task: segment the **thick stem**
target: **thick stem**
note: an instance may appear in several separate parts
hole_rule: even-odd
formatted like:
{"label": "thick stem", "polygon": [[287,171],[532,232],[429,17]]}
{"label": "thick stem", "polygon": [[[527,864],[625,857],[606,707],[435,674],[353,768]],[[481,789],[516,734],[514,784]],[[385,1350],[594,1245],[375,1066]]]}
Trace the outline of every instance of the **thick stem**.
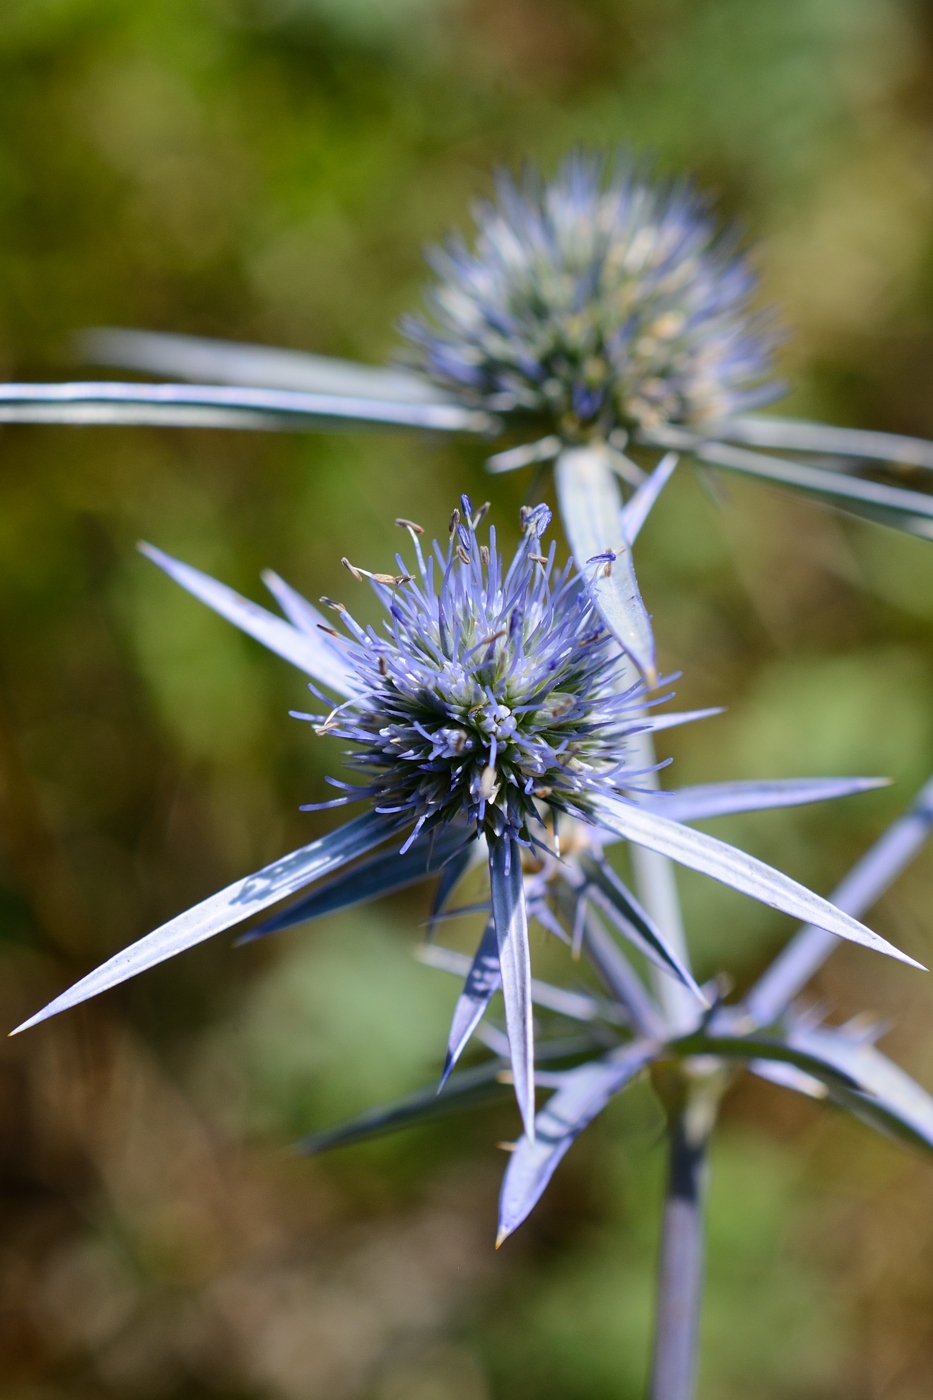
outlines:
{"label": "thick stem", "polygon": [[656,1325],[649,1400],[693,1400],[696,1382],[699,1325],[704,1275],[703,1201],[706,1175],[705,1164],[707,1138],[704,1132],[696,1142],[690,1133],[689,1111],[672,1117],[669,1124],[669,1172],[663,1219],[659,1269]]}

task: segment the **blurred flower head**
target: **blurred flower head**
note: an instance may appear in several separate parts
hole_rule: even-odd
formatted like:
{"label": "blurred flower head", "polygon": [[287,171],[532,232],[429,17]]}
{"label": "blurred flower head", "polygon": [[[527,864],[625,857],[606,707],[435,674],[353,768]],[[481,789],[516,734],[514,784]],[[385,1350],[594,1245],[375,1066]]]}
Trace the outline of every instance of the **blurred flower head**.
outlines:
{"label": "blurred flower head", "polygon": [[427,254],[439,281],[427,292],[428,316],[406,318],[402,328],[417,348],[419,367],[438,383],[490,409],[523,411],[546,418],[564,439],[577,440],[619,429],[715,421],[778,397],[782,388],[770,376],[775,333],[767,318],[750,309],[757,279],[732,238],[719,232],[704,200],[689,184],[653,181],[626,155],[613,161],[579,153],[568,157],[551,183],[530,167],[518,184],[506,173],[497,178],[497,201],[480,203],[475,213],[479,232],[472,250],[459,236]]}
{"label": "blurred flower head", "polygon": [[[555,545],[544,556],[540,542],[552,515],[545,505],[522,511],[523,536],[510,566],[505,567],[491,527],[488,545],[479,543],[477,528],[485,513],[464,497],[451,519],[449,545],[423,556],[416,527],[407,521],[417,553],[419,579],[409,575],[400,556],[398,575],[368,574],[389,613],[383,634],[361,628],[342,605],[334,603],[348,630],[346,658],[358,679],[358,693],[325,717],[313,716],[319,733],[332,733],[355,743],[351,761],[367,782],[345,799],[374,798],[379,811],[413,819],[410,840],[459,818],[493,838],[508,835],[537,845],[530,828],[541,827],[544,807],[587,818],[595,795],[618,795],[625,764],[625,736],[643,725],[644,685],[619,688],[622,657],[572,564],[554,569]],[[591,560],[593,571],[612,569],[610,558]],[[345,561],[356,576],[368,573]]]}

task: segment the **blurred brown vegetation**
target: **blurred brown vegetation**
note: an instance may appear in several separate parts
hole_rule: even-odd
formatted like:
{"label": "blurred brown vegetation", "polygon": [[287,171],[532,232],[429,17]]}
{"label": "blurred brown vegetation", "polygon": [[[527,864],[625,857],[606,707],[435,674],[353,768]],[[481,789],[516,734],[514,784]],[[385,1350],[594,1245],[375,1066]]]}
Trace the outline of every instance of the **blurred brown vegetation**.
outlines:
{"label": "blurred brown vegetation", "polygon": [[[0,10],[0,370],[12,378],[72,375],[69,333],[85,324],[143,325],[378,359],[394,352],[396,316],[419,297],[422,243],[460,224],[496,162],[553,161],[572,143],[648,147],[664,170],[690,169],[752,236],[767,295],[783,307],[792,412],[933,437],[933,22],[916,0],[154,0],[5,0]],[[435,1075],[455,990],[409,958],[425,902],[418,894],[234,952],[225,937],[5,1046],[0,1061],[0,1398],[8,1400],[605,1400],[639,1395],[645,1368],[661,1156],[649,1092],[636,1089],[580,1140],[533,1219],[499,1256],[492,1251],[500,1140],[515,1133],[512,1111],[484,1112],[307,1163],[287,1150],[295,1136]],[[5,428],[0,456],[0,1018],[9,1028],[98,961],[200,897],[324,828],[327,818],[299,815],[335,758],[285,715],[303,700],[302,679],[177,591],[133,550],[141,535],[256,595],[267,564],[313,596],[334,588],[339,555],[379,560],[397,545],[389,522],[400,511],[436,529],[464,487],[511,520],[526,483],[509,479],[486,488],[480,447],[383,434],[300,437],[114,429]],[[825,892],[933,768],[933,547],[745,483],[718,484],[684,471],[638,545],[643,589],[684,705],[727,703],[729,715],[672,739],[675,781],[843,772],[890,773],[894,788],[827,808],[722,822],[715,828]],[[922,1400],[933,1376],[933,1172],[929,1164],[777,1089],[745,1081],[730,1098],[714,1166],[702,1400]],[[845,948],[820,978],[819,993],[838,1017],[866,1006],[893,1021],[887,1048],[933,1087],[933,983],[911,971]],[[701,975],[726,966],[743,986],[790,932],[789,922],[697,878],[681,880]],[[925,854],[874,915],[876,927],[922,961],[933,961],[933,855]]]}

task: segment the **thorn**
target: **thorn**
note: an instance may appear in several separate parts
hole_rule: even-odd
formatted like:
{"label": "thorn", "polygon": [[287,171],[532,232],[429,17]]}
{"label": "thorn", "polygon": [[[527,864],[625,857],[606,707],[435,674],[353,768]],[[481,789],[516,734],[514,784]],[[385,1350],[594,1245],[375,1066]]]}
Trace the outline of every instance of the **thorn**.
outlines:
{"label": "thorn", "polygon": [[402,517],[395,518],[395,526],[407,529],[420,536],[425,533],[424,528],[412,521]]}
{"label": "thorn", "polygon": [[517,1150],[518,1145],[518,1141],[500,1141],[495,1144],[496,1148],[508,1153],[512,1153]]}
{"label": "thorn", "polygon": [[497,1251],[508,1236],[510,1232],[503,1228],[500,1228],[496,1238],[495,1247]]}

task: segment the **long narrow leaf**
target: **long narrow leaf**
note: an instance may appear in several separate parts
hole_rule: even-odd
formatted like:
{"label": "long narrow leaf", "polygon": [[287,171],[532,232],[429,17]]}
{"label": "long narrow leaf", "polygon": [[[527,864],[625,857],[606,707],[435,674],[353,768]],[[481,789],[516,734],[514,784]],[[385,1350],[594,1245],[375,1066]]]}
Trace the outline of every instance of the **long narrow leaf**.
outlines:
{"label": "long narrow leaf", "polygon": [[[856,918],[870,909],[921,849],[933,829],[933,781],[932,777],[918,793],[909,810],[895,821],[846,876],[830,897],[832,904]],[[758,1024],[769,1025],[784,1011],[837,946],[836,940],[821,927],[808,925],[799,930],[753,987],[745,1002],[746,1010]]]}
{"label": "long narrow leaf", "polygon": [[715,436],[719,439],[745,443],[759,447],[832,454],[844,457],[856,457],[933,469],[933,442],[898,434],[841,427],[781,417],[738,416],[716,425]]}
{"label": "long narrow leaf", "polygon": [[500,1080],[505,1063],[499,1058],[452,1075],[440,1094],[435,1083],[417,1090],[390,1104],[369,1109],[341,1124],[306,1135],[296,1146],[301,1153],[312,1155],[435,1119],[453,1111],[475,1107],[509,1097],[512,1089]]}
{"label": "long narrow leaf", "polygon": [[673,712],[665,714],[650,716],[646,715],[643,721],[645,730],[653,733],[680,726],[724,713],[724,707],[708,707],[708,708],[685,712]]}
{"label": "long narrow leaf", "polygon": [[854,477],[844,473],[718,442],[707,441],[687,432],[666,428],[651,435],[658,445],[675,446],[712,465],[750,475],[817,496],[841,509],[850,509],[857,514],[917,533],[921,532],[920,520],[933,522],[933,496],[903,488]]}
{"label": "long narrow leaf", "polygon": [[534,1138],[526,1136],[519,1141],[510,1159],[501,1190],[497,1247],[525,1220],[540,1198],[559,1163],[577,1137],[613,1096],[626,1086],[657,1054],[660,1048],[655,1042],[641,1041],[615,1051],[600,1060],[582,1065],[565,1073],[562,1084],[536,1117]]}
{"label": "long narrow leaf", "polygon": [[315,633],[302,631],[221,583],[191,566],[175,559],[153,546],[144,543],[139,545],[141,552],[190,593],[243,631],[315,679],[345,697],[354,690],[353,674],[327,636],[318,628]]}
{"label": "long narrow leaf", "polygon": [[343,826],[221,890],[124,949],[58,997],[16,1029],[16,1034],[103,992],[241,922],[377,846],[399,830],[398,821],[370,811]]}
{"label": "long narrow leaf", "polygon": [[[570,990],[532,977],[531,986],[533,1003],[571,1019],[586,1023],[602,1020],[624,1025],[629,1019],[613,1002],[603,1001],[587,993]],[[454,950],[434,944],[422,944],[416,950],[415,955],[424,965],[468,979],[476,961]],[[491,947],[495,955],[495,974],[498,978],[498,959],[496,945],[488,938],[489,930],[488,926],[479,950],[486,954]]]}
{"label": "long narrow leaf", "polygon": [[924,970],[921,965],[875,933],[792,879],[746,853],[714,838],[639,807],[618,800],[600,799],[597,812],[599,824],[634,842],[690,868],[709,875],[723,883],[783,912],[805,918],[832,933]]}
{"label": "long narrow leaf", "polygon": [[587,881],[587,893],[611,919],[620,932],[645,956],[656,966],[691,990],[701,1003],[706,1004],[705,999],[688,968],[657,925],[607,862],[582,854],[578,861]]}
{"label": "long narrow leaf", "polygon": [[889,780],[882,778],[816,778],[758,781],[743,781],[706,784],[678,789],[669,794],[641,796],[639,800],[642,806],[678,822],[691,822],[723,815],[804,805],[847,796],[888,785]]}
{"label": "long narrow leaf", "polygon": [[256,939],[387,894],[394,893],[437,875],[440,864],[464,842],[463,828],[449,827],[437,836],[432,846],[431,837],[420,836],[404,854],[392,850],[354,868],[241,936],[236,942],[243,945]]}
{"label": "long narrow leaf", "polygon": [[526,1132],[534,1137],[534,1084],[533,1077],[534,1047],[531,990],[531,974],[526,911],[521,864],[521,848],[511,837],[502,836],[490,844],[489,865],[493,918],[497,937],[503,997],[517,1100]]}
{"label": "long narrow leaf", "polygon": [[[487,922],[473,961],[463,959],[467,964],[464,987],[458,999],[452,1018],[445,1061],[438,1091],[443,1088],[494,995],[501,985],[501,978],[495,922],[491,917]],[[430,945],[421,951],[422,960],[430,965],[440,965],[431,955],[445,952]]]}
{"label": "long narrow leaf", "polygon": [[656,679],[655,647],[650,622],[639,592],[629,547],[620,522],[622,502],[618,484],[609,464],[607,448],[589,447],[564,450],[556,462],[556,485],[562,519],[577,569],[587,582],[595,604],[608,627],[651,685]]}
{"label": "long narrow leaf", "polygon": [[331,430],[345,426],[400,427],[491,436],[499,431],[501,422],[487,413],[446,402],[410,402],[355,395],[213,385],[123,383],[104,381],[63,383],[9,383],[0,385],[0,422],[43,422],[78,425],[145,424],[224,428],[300,431]]}
{"label": "long narrow leaf", "polygon": [[621,524],[623,533],[630,546],[634,544],[640,531],[677,465],[679,459],[677,453],[669,452],[662,459],[651,474],[638,487],[621,512]]}
{"label": "long narrow leaf", "polygon": [[103,327],[84,330],[76,336],[76,348],[85,363],[135,370],[204,383],[222,383],[411,402],[445,402],[444,396],[423,377],[410,371],[380,368],[304,352],[169,333]]}

